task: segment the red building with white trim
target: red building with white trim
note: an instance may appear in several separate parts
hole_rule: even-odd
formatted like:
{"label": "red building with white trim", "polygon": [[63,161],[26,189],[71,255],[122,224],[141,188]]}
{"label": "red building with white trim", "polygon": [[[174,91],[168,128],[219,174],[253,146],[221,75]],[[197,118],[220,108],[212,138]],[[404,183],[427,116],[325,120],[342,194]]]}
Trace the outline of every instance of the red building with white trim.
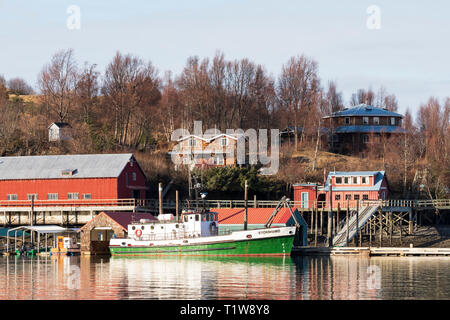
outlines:
{"label": "red building with white trim", "polygon": [[74,200],[146,198],[146,177],[143,171],[132,154],[94,154],[92,155],[62,155],[40,156],[6,157],[0,157],[0,201],[31,200],[32,196],[37,200]]}
{"label": "red building with white trim", "polygon": [[356,207],[358,201],[388,199],[389,197],[389,185],[384,171],[359,171],[355,172],[330,172],[327,178],[325,186],[313,183],[305,184],[297,184],[293,185],[294,191],[294,201],[299,202],[299,207],[308,208],[314,208],[317,199],[319,206],[328,207],[330,202],[330,188],[332,195],[332,199],[333,208],[337,208],[338,204],[342,208],[348,204],[352,207]]}

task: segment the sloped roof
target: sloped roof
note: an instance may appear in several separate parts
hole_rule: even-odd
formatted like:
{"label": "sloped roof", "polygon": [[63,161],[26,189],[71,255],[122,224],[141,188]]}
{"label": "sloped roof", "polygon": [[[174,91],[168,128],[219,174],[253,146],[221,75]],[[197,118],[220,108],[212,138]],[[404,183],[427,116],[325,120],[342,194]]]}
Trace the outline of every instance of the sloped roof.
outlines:
{"label": "sloped roof", "polygon": [[[361,104],[350,108],[346,108],[340,111],[333,113],[330,117],[356,116],[377,116],[398,117],[404,117],[401,114],[389,111],[389,110],[372,106],[365,104]],[[327,118],[329,117],[324,117]]]}
{"label": "sloped roof", "polygon": [[[119,225],[126,231],[128,230],[128,226],[134,219],[134,221],[138,221],[141,219],[157,220],[152,214],[148,213],[143,213],[123,212],[101,212],[100,214],[94,217],[91,221],[95,219],[101,215],[105,215],[115,222]],[[79,230],[82,230],[86,228],[90,222],[88,222]]]}
{"label": "sloped roof", "polygon": [[102,212],[109,217],[121,226],[126,230],[128,230],[128,225],[131,224],[132,220],[137,221],[141,219],[157,220],[152,214],[148,213],[142,213],[122,212]]}
{"label": "sloped roof", "polygon": [[53,122],[53,123],[49,125],[49,129],[52,125],[55,125],[60,128],[67,127],[71,127],[69,123],[63,122]]}
{"label": "sloped roof", "polygon": [[[0,180],[35,179],[51,179],[98,178],[113,178],[118,177],[127,163],[133,156],[131,153],[126,154],[97,154],[75,155],[57,155],[35,156],[0,157]],[[68,170],[75,173],[72,175],[62,175],[63,170]]]}
{"label": "sloped roof", "polygon": [[[226,208],[222,209],[214,209],[211,211],[219,213],[218,220],[219,225],[234,224],[244,224],[245,209],[241,208]],[[248,208],[248,224],[265,224],[271,215],[275,208]],[[278,213],[274,219],[272,224],[286,224],[291,217],[291,215],[288,208],[282,208]],[[295,212],[295,207],[291,209]]]}

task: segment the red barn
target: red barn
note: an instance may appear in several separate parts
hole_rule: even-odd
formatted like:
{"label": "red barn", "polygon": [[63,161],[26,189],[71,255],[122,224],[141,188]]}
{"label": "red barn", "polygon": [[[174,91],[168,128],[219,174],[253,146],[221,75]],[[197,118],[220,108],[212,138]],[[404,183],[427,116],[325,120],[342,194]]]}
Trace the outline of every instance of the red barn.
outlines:
{"label": "red barn", "polygon": [[90,155],[60,155],[38,156],[4,157],[0,157],[0,201],[31,200],[33,196],[37,200],[76,200],[105,199],[145,198],[146,182],[146,177],[143,171],[132,154],[94,154]]}

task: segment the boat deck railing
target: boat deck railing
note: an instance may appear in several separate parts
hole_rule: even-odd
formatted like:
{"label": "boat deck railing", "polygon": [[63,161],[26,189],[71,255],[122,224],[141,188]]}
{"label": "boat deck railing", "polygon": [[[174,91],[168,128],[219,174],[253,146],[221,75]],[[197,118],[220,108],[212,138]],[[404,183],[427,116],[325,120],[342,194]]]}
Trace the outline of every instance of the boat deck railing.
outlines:
{"label": "boat deck railing", "polygon": [[[199,236],[192,234],[194,233],[184,232],[178,232],[174,233],[161,234],[145,235],[141,235],[140,237],[134,236],[131,238],[135,240],[146,241],[167,240],[179,240],[184,239],[188,240],[191,239],[200,238]],[[221,235],[227,235],[232,233],[232,231],[230,230],[220,230],[217,234],[213,234],[204,236],[201,236],[201,238],[216,236]]]}

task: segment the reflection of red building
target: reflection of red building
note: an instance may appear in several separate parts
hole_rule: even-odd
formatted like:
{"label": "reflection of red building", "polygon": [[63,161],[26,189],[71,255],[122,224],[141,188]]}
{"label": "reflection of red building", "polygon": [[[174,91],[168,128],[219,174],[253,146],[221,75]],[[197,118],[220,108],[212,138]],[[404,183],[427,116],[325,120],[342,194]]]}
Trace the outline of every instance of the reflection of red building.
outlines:
{"label": "reflection of red building", "polygon": [[336,208],[338,204],[342,207],[346,207],[348,202],[351,207],[356,207],[357,201],[387,199],[389,196],[389,185],[384,171],[360,171],[356,172],[330,172],[324,186],[312,183],[308,184],[294,184],[294,201],[296,201],[296,206],[304,208],[315,208],[317,199],[319,207],[328,207],[330,200],[330,192],[331,190],[333,207]]}

